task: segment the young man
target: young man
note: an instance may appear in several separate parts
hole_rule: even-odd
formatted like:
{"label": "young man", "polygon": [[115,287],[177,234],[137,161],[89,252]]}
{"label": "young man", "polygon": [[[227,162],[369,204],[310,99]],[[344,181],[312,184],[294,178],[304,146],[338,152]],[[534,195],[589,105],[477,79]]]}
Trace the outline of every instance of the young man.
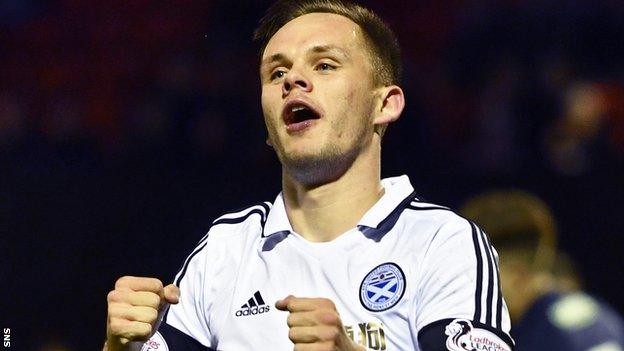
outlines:
{"label": "young man", "polygon": [[[283,168],[282,191],[273,203],[264,203],[220,217],[185,262],[172,285],[165,287],[154,278],[122,277],[108,297],[109,304],[107,350],[128,350],[132,341],[149,339],[142,350],[427,350],[511,350],[510,322],[500,289],[496,255],[484,234],[474,225],[443,207],[419,201],[406,176],[380,180],[381,139],[386,125],[398,119],[404,107],[404,95],[399,85],[399,50],[392,32],[371,11],[339,0],[278,1],[269,10],[255,34],[262,44],[260,69],[263,112],[269,136],[268,142],[275,150]],[[157,312],[166,302],[172,303],[158,326]]]}

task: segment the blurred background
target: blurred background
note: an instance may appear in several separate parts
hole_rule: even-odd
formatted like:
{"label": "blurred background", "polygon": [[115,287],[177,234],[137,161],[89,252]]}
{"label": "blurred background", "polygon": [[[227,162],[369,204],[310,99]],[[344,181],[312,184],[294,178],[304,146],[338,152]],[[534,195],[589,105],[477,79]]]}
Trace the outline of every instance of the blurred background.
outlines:
{"label": "blurred background", "polygon": [[[170,281],[187,254],[219,214],[262,200],[273,201],[280,188],[280,165],[268,145],[260,111],[257,46],[250,41],[253,30],[269,3],[265,1],[162,1],[0,0],[0,328],[11,327],[13,349],[24,350],[98,350],[105,339],[106,295],[120,275],[148,275]],[[361,1],[376,11],[393,27],[403,48],[405,89],[408,103],[402,119],[390,127],[384,141],[383,176],[408,174],[419,193],[430,201],[455,207],[471,196],[487,189],[512,187],[531,191],[545,199],[552,207],[560,228],[560,245],[576,263],[588,291],[624,312],[624,259],[624,1],[424,0],[420,1]]]}

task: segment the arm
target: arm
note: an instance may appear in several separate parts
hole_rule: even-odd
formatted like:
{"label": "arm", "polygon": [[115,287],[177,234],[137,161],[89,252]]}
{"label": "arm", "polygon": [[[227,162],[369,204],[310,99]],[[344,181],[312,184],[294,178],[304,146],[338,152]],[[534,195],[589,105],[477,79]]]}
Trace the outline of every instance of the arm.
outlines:
{"label": "arm", "polygon": [[513,350],[513,342],[509,335],[510,323],[509,316],[502,295],[498,270],[498,258],[485,234],[475,225],[462,219],[456,219],[442,226],[431,242],[421,268],[414,311],[417,340],[423,351],[481,349],[490,345],[497,345],[499,351]]}

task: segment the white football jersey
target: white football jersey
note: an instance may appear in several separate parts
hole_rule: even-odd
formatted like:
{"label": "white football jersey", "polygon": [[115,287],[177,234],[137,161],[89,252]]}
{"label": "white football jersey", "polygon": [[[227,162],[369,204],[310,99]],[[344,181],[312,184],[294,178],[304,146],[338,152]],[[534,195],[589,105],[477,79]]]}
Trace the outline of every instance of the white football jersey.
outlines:
{"label": "white football jersey", "polygon": [[357,226],[329,242],[310,242],[294,231],[287,217],[282,195],[278,195],[274,203],[264,203],[218,218],[184,263],[174,282],[181,290],[180,303],[171,306],[165,315],[157,333],[143,346],[143,350],[293,350],[293,343],[288,339],[287,312],[276,310],[274,303],[287,296],[328,298],[334,302],[348,334],[354,341],[372,350],[513,350],[513,342],[509,336],[510,322],[507,309],[501,293],[498,271],[498,257],[485,235],[477,226],[446,208],[419,200],[407,176],[383,179],[384,195],[361,219]]}

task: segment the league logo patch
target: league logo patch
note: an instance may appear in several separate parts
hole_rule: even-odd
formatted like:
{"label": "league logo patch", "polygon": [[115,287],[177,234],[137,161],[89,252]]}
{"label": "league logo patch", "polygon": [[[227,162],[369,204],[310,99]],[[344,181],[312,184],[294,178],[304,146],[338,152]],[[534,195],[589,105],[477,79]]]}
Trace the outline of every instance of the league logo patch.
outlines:
{"label": "league logo patch", "polygon": [[168,345],[160,333],[161,332],[156,332],[143,346],[140,351],[169,351]]}
{"label": "league logo patch", "polygon": [[493,333],[487,330],[473,327],[471,321],[464,319],[455,319],[445,327],[445,334],[447,335],[446,346],[449,351],[477,351],[481,350],[496,351],[511,351],[511,348],[501,339]]}
{"label": "league logo patch", "polygon": [[360,300],[362,305],[368,310],[374,312],[384,311],[393,307],[402,297],[405,291],[406,284],[403,272],[399,266],[394,263],[385,263],[378,266],[368,273],[362,282],[360,288]]}

